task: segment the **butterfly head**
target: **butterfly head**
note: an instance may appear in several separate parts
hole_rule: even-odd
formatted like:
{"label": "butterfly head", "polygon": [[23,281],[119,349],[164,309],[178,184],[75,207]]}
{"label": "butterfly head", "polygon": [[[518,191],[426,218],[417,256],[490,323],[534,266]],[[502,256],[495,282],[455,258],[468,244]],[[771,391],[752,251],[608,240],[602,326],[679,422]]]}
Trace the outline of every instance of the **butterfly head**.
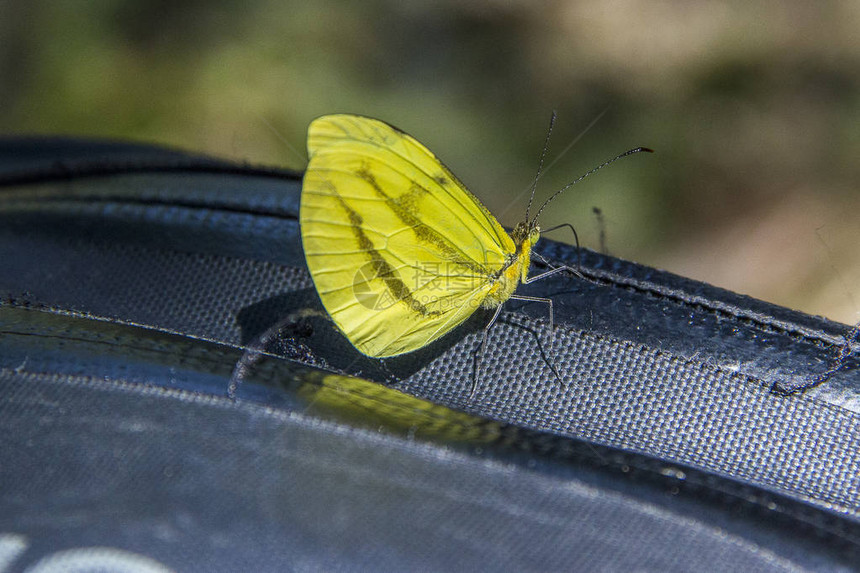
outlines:
{"label": "butterfly head", "polygon": [[511,235],[514,241],[517,246],[526,245],[529,249],[537,242],[540,237],[540,228],[536,221],[529,222],[524,221],[517,224],[517,225],[513,230]]}

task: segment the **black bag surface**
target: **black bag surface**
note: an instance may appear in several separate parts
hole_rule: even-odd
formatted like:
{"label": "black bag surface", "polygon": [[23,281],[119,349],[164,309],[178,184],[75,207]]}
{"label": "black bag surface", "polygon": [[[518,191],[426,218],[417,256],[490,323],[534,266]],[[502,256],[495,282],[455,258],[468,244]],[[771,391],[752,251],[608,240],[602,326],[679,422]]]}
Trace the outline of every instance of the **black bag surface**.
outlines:
{"label": "black bag surface", "polygon": [[[804,393],[789,393],[830,370],[840,353],[859,344],[848,327],[607,256],[542,239],[536,248],[546,259],[580,265],[589,282],[567,274],[520,288],[520,293],[553,298],[556,327],[550,340],[545,306],[510,302],[492,330],[472,399],[476,346],[490,313],[479,310],[464,326],[418,352],[381,361],[360,356],[326,318],[304,266],[298,222],[301,173],[238,165],[150,146],[66,139],[6,139],[0,147],[0,571],[59,570],[73,566],[132,571],[342,570],[690,571],[853,570],[860,561],[860,373],[856,351],[826,382]],[[235,369],[236,399],[226,395]]]}

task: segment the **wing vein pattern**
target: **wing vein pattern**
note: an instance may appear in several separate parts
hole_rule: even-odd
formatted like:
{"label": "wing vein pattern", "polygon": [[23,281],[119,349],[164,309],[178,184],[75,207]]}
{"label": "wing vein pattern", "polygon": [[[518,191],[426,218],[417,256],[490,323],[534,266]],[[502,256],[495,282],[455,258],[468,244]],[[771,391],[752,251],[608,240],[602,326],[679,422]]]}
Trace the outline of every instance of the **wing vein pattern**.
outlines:
{"label": "wing vein pattern", "polygon": [[337,115],[319,118],[310,125],[308,143],[310,161],[304,179],[300,215],[301,230],[306,259],[322,302],[336,324],[361,352],[378,358],[413,351],[449,332],[468,318],[487,296],[492,278],[516,252],[513,240],[489,212],[433,154],[413,138],[380,121],[355,116]]}

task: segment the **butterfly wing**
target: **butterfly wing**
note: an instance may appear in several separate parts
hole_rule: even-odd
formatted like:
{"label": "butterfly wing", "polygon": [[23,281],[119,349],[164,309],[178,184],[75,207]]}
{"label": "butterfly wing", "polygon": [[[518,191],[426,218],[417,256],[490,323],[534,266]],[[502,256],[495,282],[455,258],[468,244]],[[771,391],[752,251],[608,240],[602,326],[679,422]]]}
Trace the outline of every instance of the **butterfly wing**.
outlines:
{"label": "butterfly wing", "polygon": [[481,305],[491,287],[490,275],[502,268],[515,249],[514,242],[493,216],[431,152],[412,137],[381,121],[353,115],[331,115],[316,119],[308,129],[309,164],[304,177],[300,214],[301,232],[306,261],[321,301],[336,324],[359,351],[374,357],[394,356],[421,348],[462,323]]}

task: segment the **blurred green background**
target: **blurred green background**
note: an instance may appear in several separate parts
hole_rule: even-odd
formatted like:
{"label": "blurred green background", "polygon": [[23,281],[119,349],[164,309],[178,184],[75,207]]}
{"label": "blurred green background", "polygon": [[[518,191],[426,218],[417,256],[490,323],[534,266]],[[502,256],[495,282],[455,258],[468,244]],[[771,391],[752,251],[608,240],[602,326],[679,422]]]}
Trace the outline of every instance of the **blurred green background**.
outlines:
{"label": "blurred green background", "polygon": [[437,153],[507,226],[521,218],[552,110],[560,112],[538,196],[542,198],[610,156],[640,144],[658,151],[626,159],[571,189],[548,210],[541,225],[572,222],[586,246],[600,249],[594,206],[604,212],[609,253],[805,311],[852,323],[860,319],[860,43],[860,4],[856,0],[807,2],[686,1],[422,2],[397,0],[288,2],[238,1],[0,1],[0,135],[32,133],[109,137],[165,144],[249,162],[303,168],[306,127],[313,117],[332,112],[353,112],[380,118],[409,132]]}

